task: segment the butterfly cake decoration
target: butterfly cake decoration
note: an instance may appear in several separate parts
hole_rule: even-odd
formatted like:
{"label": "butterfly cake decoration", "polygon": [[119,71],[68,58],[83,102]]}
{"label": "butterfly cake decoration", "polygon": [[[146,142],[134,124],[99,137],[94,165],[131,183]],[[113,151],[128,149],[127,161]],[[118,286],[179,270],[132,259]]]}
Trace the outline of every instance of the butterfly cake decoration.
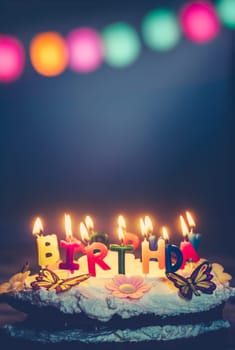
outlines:
{"label": "butterfly cake decoration", "polygon": [[68,290],[74,286],[79,284],[89,278],[91,276],[88,274],[84,274],[77,276],[72,277],[65,279],[61,279],[56,273],[51,270],[45,268],[40,271],[38,277],[37,275],[36,280],[31,283],[31,285],[34,290],[39,290],[37,289],[44,288],[48,290],[48,291],[55,290],[56,290],[56,293],[64,292]]}
{"label": "butterfly cake decoration", "polygon": [[214,276],[211,274],[212,266],[208,261],[205,261],[195,268],[190,277],[184,277],[176,273],[166,272],[167,278],[174,283],[175,287],[179,288],[179,296],[187,300],[191,300],[193,295],[199,296],[203,293],[208,294],[213,294],[213,292],[216,288],[216,284],[212,280]]}

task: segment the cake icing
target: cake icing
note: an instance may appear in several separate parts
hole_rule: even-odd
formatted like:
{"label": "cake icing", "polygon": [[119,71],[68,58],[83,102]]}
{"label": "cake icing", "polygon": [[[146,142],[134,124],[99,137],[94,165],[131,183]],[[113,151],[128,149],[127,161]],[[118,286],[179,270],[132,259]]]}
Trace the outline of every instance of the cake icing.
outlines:
{"label": "cake icing", "polygon": [[[14,307],[29,314],[36,319],[38,310],[42,319],[41,330],[27,324],[23,328],[16,325],[7,325],[3,328],[10,336],[43,342],[54,343],[62,341],[77,341],[87,343],[114,343],[152,341],[167,341],[176,339],[196,337],[202,334],[228,328],[230,323],[223,320],[221,312],[223,305],[230,297],[235,295],[235,289],[229,286],[230,275],[225,273],[222,266],[218,264],[210,264],[203,259],[196,263],[189,262],[179,273],[185,279],[191,277],[200,266],[204,265],[209,269],[208,276],[208,281],[213,287],[209,294],[202,292],[193,293],[189,301],[179,296],[179,290],[176,286],[167,276],[164,270],[160,269],[157,261],[150,261],[149,275],[142,274],[142,262],[131,253],[126,253],[126,275],[118,275],[116,252],[110,251],[106,258],[112,269],[105,271],[97,266],[96,277],[89,276],[84,256],[78,260],[79,270],[72,273],[65,270],[58,269],[58,265],[42,270],[39,274],[31,275],[27,272],[13,276],[10,281],[0,286],[0,291],[7,302]],[[65,326],[59,329],[47,329],[46,321],[47,317],[52,311],[56,311],[54,315],[61,315]],[[64,290],[56,287],[72,278],[80,282]],[[54,274],[57,279],[45,284],[41,284],[42,271],[46,271],[47,277]],[[71,329],[66,329],[68,325],[67,321],[71,316],[73,320]],[[135,321],[143,318],[151,321],[143,323]],[[7,292],[3,294],[4,288]]]}
{"label": "cake icing", "polygon": [[84,313],[89,317],[103,322],[107,322],[116,314],[123,318],[128,318],[139,315],[152,313],[156,315],[163,315],[171,316],[186,313],[191,313],[209,310],[227,300],[233,294],[233,289],[218,282],[217,287],[213,295],[201,294],[200,297],[193,295],[192,300],[189,302],[179,298],[177,289],[165,278],[158,277],[158,278],[145,277],[145,279],[152,287],[141,299],[133,300],[116,298],[106,289],[105,284],[110,278],[91,277],[79,285],[72,288],[64,293],[57,294],[55,290],[51,291],[42,288],[36,291],[29,289],[16,294],[15,298],[39,307],[43,307],[49,305],[58,309],[63,313],[74,314]]}

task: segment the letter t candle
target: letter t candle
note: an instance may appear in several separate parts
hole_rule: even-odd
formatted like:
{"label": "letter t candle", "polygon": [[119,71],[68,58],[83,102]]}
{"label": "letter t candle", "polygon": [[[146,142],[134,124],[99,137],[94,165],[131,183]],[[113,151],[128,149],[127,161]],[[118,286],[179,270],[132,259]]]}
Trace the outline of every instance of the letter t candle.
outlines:
{"label": "letter t candle", "polygon": [[123,229],[120,225],[118,228],[118,232],[119,238],[121,241],[121,245],[115,244],[110,244],[109,248],[110,248],[111,251],[117,251],[118,253],[118,273],[121,274],[125,274],[125,252],[128,251],[133,251],[133,245],[124,245],[123,240],[124,240],[124,236]]}

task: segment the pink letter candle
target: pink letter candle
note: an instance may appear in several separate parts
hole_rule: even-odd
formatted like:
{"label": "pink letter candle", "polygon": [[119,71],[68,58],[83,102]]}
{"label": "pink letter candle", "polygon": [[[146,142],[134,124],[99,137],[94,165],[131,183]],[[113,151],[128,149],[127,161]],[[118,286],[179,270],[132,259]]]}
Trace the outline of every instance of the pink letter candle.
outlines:
{"label": "pink letter candle", "polygon": [[75,263],[74,262],[74,253],[80,249],[82,244],[81,242],[74,239],[72,235],[71,220],[70,216],[67,214],[65,214],[65,222],[66,240],[62,240],[60,243],[60,247],[65,248],[66,252],[66,261],[59,264],[59,268],[62,269],[70,270],[72,272],[79,269],[79,264]]}
{"label": "pink letter candle", "polygon": [[58,246],[58,240],[56,235],[54,234],[43,236],[43,226],[39,217],[35,221],[32,234],[33,233],[37,238],[38,260],[38,262],[39,266],[44,267],[54,264],[59,261],[60,257]]}
{"label": "pink letter candle", "polygon": [[133,249],[134,250],[135,250],[139,247],[140,243],[139,237],[138,236],[134,234],[129,232],[126,232],[124,233],[123,244],[127,246],[128,245],[132,245]]}
{"label": "pink letter candle", "polygon": [[98,242],[94,242],[86,247],[84,249],[87,256],[88,270],[90,275],[92,276],[96,276],[96,271],[95,264],[97,264],[104,270],[109,270],[111,269],[103,260],[106,256],[108,252],[108,248],[102,243]]}
{"label": "pink letter candle", "polygon": [[182,231],[184,238],[184,242],[183,240],[180,244],[180,249],[182,253],[183,257],[183,261],[181,267],[181,269],[183,269],[187,261],[192,261],[196,262],[200,260],[200,258],[191,243],[189,242],[188,237],[188,228],[183,217],[184,216],[180,216]]}
{"label": "pink letter candle", "polygon": [[90,275],[92,276],[96,276],[96,269],[95,265],[97,264],[104,270],[109,270],[111,269],[103,260],[106,256],[108,252],[108,248],[103,243],[99,242],[94,242],[91,244],[89,244],[90,240],[86,226],[82,223],[80,225],[80,232],[82,239],[87,245],[85,248],[84,246],[82,251],[86,253],[87,259],[88,270]]}

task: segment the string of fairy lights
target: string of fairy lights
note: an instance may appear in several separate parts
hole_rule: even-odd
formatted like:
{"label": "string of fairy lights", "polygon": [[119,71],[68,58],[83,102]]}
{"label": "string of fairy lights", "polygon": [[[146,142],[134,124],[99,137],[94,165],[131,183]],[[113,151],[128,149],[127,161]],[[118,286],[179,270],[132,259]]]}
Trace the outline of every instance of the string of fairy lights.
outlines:
{"label": "string of fairy lights", "polygon": [[89,27],[79,27],[72,30],[66,37],[57,32],[42,32],[34,35],[26,49],[18,37],[0,33],[0,83],[10,83],[21,77],[24,72],[27,51],[33,69],[39,74],[46,77],[54,77],[60,75],[68,68],[77,73],[90,73],[96,70],[104,63],[114,68],[123,68],[132,64],[140,55],[143,45],[157,52],[165,52],[173,49],[179,42],[183,36],[196,44],[205,44],[216,38],[220,31],[222,25],[231,30],[235,30],[235,0],[218,0],[215,5],[208,1],[193,1],[185,3],[180,9],[178,13],[167,7],[154,9],[144,16],[138,29],[125,22],[118,22],[110,24],[100,31]]}

